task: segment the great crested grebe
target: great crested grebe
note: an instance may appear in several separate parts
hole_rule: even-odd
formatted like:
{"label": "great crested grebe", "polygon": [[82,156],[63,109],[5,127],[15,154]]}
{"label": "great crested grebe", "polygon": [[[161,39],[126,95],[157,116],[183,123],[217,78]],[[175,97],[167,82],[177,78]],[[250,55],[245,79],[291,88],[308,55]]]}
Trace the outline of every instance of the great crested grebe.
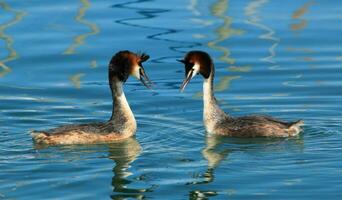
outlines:
{"label": "great crested grebe", "polygon": [[108,72],[109,76],[109,85],[111,90],[113,101],[112,116],[107,122],[99,123],[68,125],[45,131],[33,131],[32,134],[33,139],[36,144],[56,145],[73,144],[84,144],[107,143],[128,138],[136,133],[137,126],[136,121],[124,94],[123,89],[123,85],[130,75],[135,77],[141,81],[146,87],[150,88],[151,82],[145,73],[142,63],[148,60],[149,56],[145,54],[136,54],[129,51],[120,51],[113,56],[109,64],[109,68]]}
{"label": "great crested grebe", "polygon": [[190,51],[185,56],[183,60],[177,60],[185,65],[185,79],[180,88],[182,92],[186,86],[195,75],[199,73],[204,77],[203,90],[203,101],[204,105],[203,118],[204,124],[207,132],[219,135],[238,137],[286,137],[298,135],[301,131],[301,127],[304,123],[303,119],[293,122],[286,122],[267,116],[253,116],[233,117],[227,114],[218,106],[217,101],[214,96],[213,86],[214,74],[215,71],[213,62],[209,55],[205,52],[201,51]]}

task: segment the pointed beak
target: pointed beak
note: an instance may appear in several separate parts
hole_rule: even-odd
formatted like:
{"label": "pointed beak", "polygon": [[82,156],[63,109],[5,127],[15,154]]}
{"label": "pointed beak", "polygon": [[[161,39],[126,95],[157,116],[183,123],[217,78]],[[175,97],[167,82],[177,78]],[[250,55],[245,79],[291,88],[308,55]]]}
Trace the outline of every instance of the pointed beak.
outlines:
{"label": "pointed beak", "polygon": [[183,92],[185,88],[192,78],[198,74],[200,69],[200,67],[196,62],[191,69],[190,69],[185,78],[185,79],[182,84],[180,88],[180,92]]}
{"label": "pointed beak", "polygon": [[152,86],[153,84],[148,77],[145,72],[142,66],[141,68],[140,66],[139,71],[140,77],[139,79],[143,84],[144,85],[149,89],[152,89]]}
{"label": "pointed beak", "polygon": [[191,69],[184,80],[180,88],[180,92],[183,92],[185,88],[190,81],[196,74],[196,72],[194,75],[194,69]]}

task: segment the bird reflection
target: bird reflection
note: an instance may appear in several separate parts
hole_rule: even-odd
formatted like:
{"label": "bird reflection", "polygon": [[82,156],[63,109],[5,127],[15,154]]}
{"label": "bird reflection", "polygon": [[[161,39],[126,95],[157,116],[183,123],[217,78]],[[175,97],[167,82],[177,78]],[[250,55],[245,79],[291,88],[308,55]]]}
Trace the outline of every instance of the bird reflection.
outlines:
{"label": "bird reflection", "polygon": [[[304,147],[303,135],[299,135],[298,137],[282,139],[276,138],[255,138],[251,139],[235,138],[230,138],[209,134],[207,134],[205,140],[205,146],[202,151],[202,155],[207,162],[207,168],[204,173],[196,177],[197,180],[188,183],[185,185],[201,185],[203,184],[208,185],[215,181],[215,169],[219,167],[223,162],[227,160],[229,156],[235,152],[270,152],[281,152],[298,151],[302,152]],[[190,199],[203,199],[203,197],[214,196],[218,193],[216,190],[211,188],[211,190],[202,191],[200,190],[193,190],[189,192]]]}
{"label": "bird reflection", "polygon": [[206,145],[203,149],[202,152],[202,156],[206,159],[208,163],[207,165],[207,169],[203,174],[197,177],[203,179],[200,181],[196,181],[188,183],[186,184],[188,185],[197,184],[195,185],[202,184],[207,184],[213,182],[215,177],[214,174],[214,170],[221,162],[227,158],[229,154],[232,150],[228,148],[223,149],[219,147],[225,142],[222,140],[222,136],[212,135],[207,134],[206,138],[205,139]]}
{"label": "bird reflection", "polygon": [[[69,162],[71,160],[79,159],[85,155],[92,153],[97,152],[105,147],[108,148],[108,158],[114,161],[114,166],[112,170],[113,176],[111,182],[112,192],[110,196],[111,199],[119,200],[124,199],[145,199],[145,192],[151,192],[153,186],[144,189],[140,189],[133,186],[132,185],[138,182],[143,178],[131,178],[134,174],[128,170],[134,161],[139,157],[142,152],[142,148],[138,141],[137,141],[135,137],[131,137],[122,141],[114,142],[116,143],[105,144],[91,145],[87,146],[83,145],[68,145],[55,147],[62,152],[69,152],[66,160]],[[51,147],[50,146],[35,144],[34,149],[38,150],[42,150]]]}
{"label": "bird reflection", "polygon": [[138,141],[133,137],[132,137],[118,143],[109,144],[109,153],[108,157],[116,163],[113,169],[114,176],[113,176],[111,184],[112,184],[114,194],[109,197],[116,200],[131,198],[136,199],[145,199],[145,195],[142,193],[151,191],[151,188],[146,189],[128,188],[129,184],[133,183],[135,181],[127,179],[132,173],[128,171],[131,163],[136,160],[141,153],[142,149]]}
{"label": "bird reflection", "polygon": [[[186,185],[195,185],[208,184],[214,181],[215,179],[215,175],[214,171],[217,166],[224,160],[226,159],[231,151],[232,150],[227,148],[225,149],[221,149],[219,148],[220,146],[223,142],[220,138],[219,136],[207,134],[205,139],[206,145],[203,149],[202,152],[203,157],[208,161],[206,162],[208,162],[206,171],[198,177],[195,177],[202,179],[199,181],[195,181],[187,183]],[[189,192],[189,200],[207,199],[210,197],[215,196],[218,194],[216,190],[193,190]]]}
{"label": "bird reflection", "polygon": [[196,191],[191,191],[189,194],[189,200],[204,200],[209,199],[208,197],[216,196],[217,194],[217,192],[213,191],[206,191],[194,190]]}
{"label": "bird reflection", "polygon": [[206,138],[206,147],[202,150],[202,154],[204,158],[208,161],[208,170],[211,171],[218,166],[221,162],[223,160],[228,156],[231,151],[230,149],[219,149],[218,147],[223,143],[222,138],[215,135],[207,135]]}

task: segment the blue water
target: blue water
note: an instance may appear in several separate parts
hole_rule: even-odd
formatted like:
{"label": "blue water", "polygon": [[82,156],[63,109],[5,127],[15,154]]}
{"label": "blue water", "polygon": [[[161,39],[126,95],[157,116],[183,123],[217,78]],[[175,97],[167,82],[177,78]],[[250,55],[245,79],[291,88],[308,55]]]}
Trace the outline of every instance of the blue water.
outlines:
{"label": "blue water", "polygon": [[[253,0],[189,0],[163,1],[159,0],[75,1],[34,1],[0,0],[0,199],[220,199],[340,199],[342,195],[342,78],[342,7],[340,1],[306,0],[289,1]],[[107,82],[107,65],[114,52],[125,49],[146,52],[152,57],[145,65],[145,70],[157,87],[151,92],[131,77],[125,85],[125,92],[138,123],[138,130],[135,137],[119,143],[103,145],[65,146],[42,148],[35,147],[28,131],[35,129],[46,129],[65,124],[104,121],[111,116],[111,97]],[[250,114],[267,114],[286,120],[305,119],[304,131],[299,137],[284,139],[244,139],[222,138],[207,135],[202,124],[202,80],[200,76],[191,81],[183,94],[178,91],[184,75],[183,66],[175,61],[194,48],[206,51],[215,59],[216,72],[215,87],[217,99],[224,110],[234,116]]]}

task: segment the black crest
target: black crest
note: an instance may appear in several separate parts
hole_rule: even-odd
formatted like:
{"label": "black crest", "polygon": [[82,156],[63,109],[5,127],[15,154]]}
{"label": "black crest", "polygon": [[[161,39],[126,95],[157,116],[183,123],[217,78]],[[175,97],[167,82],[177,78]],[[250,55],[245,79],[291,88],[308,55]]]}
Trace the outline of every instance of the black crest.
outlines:
{"label": "black crest", "polygon": [[184,64],[185,70],[185,76],[187,76],[189,72],[192,68],[194,65],[194,63],[189,61],[190,60],[187,59],[183,60],[176,60]]}
{"label": "black crest", "polygon": [[120,81],[124,82],[128,79],[132,65],[133,63],[131,58],[135,55],[135,54],[129,51],[120,51],[113,56],[109,64],[109,80],[112,81],[112,79],[115,75]]}
{"label": "black crest", "polygon": [[141,53],[143,54],[140,54],[140,63],[147,61],[150,57],[150,56],[145,53]]}
{"label": "black crest", "polygon": [[185,56],[184,60],[177,60],[185,65],[185,74],[187,75],[190,70],[191,70],[195,63],[197,63],[200,65],[200,69],[199,73],[205,78],[209,78],[211,72],[212,64],[213,64],[211,59],[209,55],[206,52],[202,51],[189,51]]}

